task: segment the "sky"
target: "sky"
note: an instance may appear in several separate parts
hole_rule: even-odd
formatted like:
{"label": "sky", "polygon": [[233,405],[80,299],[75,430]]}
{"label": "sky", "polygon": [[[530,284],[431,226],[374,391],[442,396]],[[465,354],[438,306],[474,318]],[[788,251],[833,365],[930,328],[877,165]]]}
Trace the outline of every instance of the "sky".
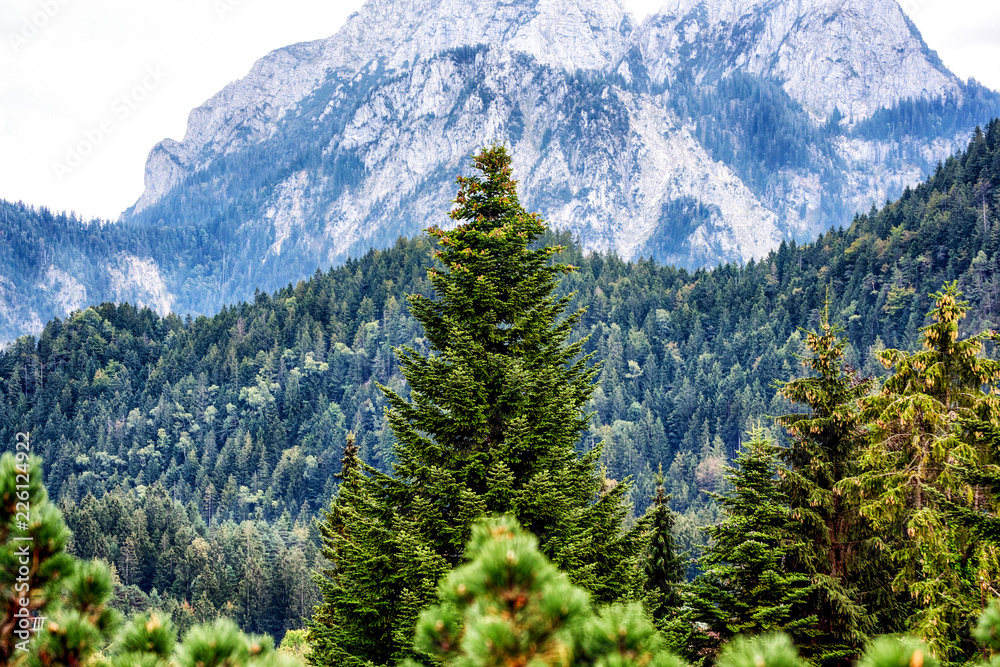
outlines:
{"label": "sky", "polygon": [[[113,220],[142,194],[145,159],[153,145],[165,138],[183,139],[188,113],[232,81],[244,76],[256,60],[275,48],[333,35],[364,0],[0,0],[0,198]],[[962,78],[972,77],[1000,90],[1000,3],[995,0],[898,0],[944,63]],[[661,7],[663,0],[624,0],[629,10],[641,17]],[[86,155],[72,149],[83,145]]]}

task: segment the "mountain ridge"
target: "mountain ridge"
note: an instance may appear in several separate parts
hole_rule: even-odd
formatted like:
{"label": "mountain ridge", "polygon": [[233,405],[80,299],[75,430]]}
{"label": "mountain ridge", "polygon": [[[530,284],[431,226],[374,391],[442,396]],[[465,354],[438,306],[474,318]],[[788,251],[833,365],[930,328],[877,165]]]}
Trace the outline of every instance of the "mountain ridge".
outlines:
{"label": "mountain ridge", "polygon": [[[946,72],[893,0],[757,0],[758,15],[739,2],[675,2],[637,23],[613,0],[581,0],[569,6],[541,0],[494,0],[469,9],[455,0],[370,1],[331,38],[282,48],[257,61],[247,77],[232,83],[192,113],[184,141],[162,141],[149,155],[144,196],[92,245],[86,262],[58,262],[42,245],[39,271],[4,277],[10,285],[1,298],[14,335],[95,298],[134,298],[183,312],[211,315],[227,302],[253,299],[256,288],[270,290],[434,225],[446,226],[452,183],[477,148],[497,140],[510,145],[524,203],[562,230],[570,230],[587,251],[613,251],[625,259],[648,256],[689,269],[761,258],[785,240],[804,242],[903,192],[964,146],[974,126],[1000,114],[1000,94]],[[838,100],[828,115],[823,96],[798,100],[795,87],[840,66],[829,64],[850,28],[863,23],[870,34],[842,53],[858,61],[871,53],[875,67],[838,80],[824,95]],[[930,74],[925,85],[911,73],[882,82],[882,73],[913,58]],[[778,78],[773,67],[800,63],[795,79]],[[61,238],[88,239],[93,233],[68,228]],[[821,36],[814,51],[800,51],[811,35]],[[766,68],[750,56],[773,50]],[[870,26],[891,25],[882,36]]]}
{"label": "mountain ridge", "polygon": [[[568,6],[549,0],[477,3],[471,11],[455,0],[410,0],[400,3],[369,0],[332,38],[273,52],[258,62],[248,77],[231,85],[192,115],[185,141],[165,141],[152,150],[146,173],[147,190],[125,218],[158,222],[187,214],[173,209],[173,201],[186,196],[184,182],[226,156],[264,142],[278,143],[281,153],[299,153],[305,167],[265,183],[272,195],[251,205],[244,229],[270,227],[274,240],[266,246],[280,255],[290,220],[299,220],[312,245],[328,243],[331,251],[320,262],[334,262],[366,248],[343,243],[345,225],[352,225],[349,237],[363,239],[384,235],[385,216],[362,219],[344,209],[384,208],[380,189],[366,197],[337,190],[316,160],[309,162],[312,141],[323,141],[325,154],[352,145],[365,178],[384,181],[390,147],[380,143],[378,153],[350,132],[409,135],[408,128],[432,115],[493,114],[475,133],[463,132],[459,122],[438,129],[448,150],[425,154],[435,166],[427,170],[454,174],[476,145],[504,139],[512,143],[515,162],[523,167],[530,157],[555,160],[571,193],[542,207],[554,225],[579,232],[589,250],[615,249],[627,258],[650,250],[661,259],[694,266],[760,256],[784,237],[804,240],[916,182],[935,163],[958,149],[971,126],[935,145],[929,155],[908,148],[911,156],[879,170],[880,154],[897,148],[857,140],[849,131],[879,111],[916,99],[947,100],[963,105],[965,86],[942,66],[894,0],[759,0],[750,6],[728,0],[674,0],[636,25],[616,0],[581,0]],[[509,73],[499,90],[486,86],[487,72],[474,82],[455,68],[427,86],[426,62],[448,69],[448,53],[486,48],[497,67],[527,55],[521,79],[550,80],[552,71],[604,81],[601,100],[616,96],[628,119],[618,127],[626,143],[642,136],[634,154],[655,155],[652,161],[684,163],[683,152],[699,154],[687,163],[699,179],[719,179],[720,189],[664,181],[656,193],[640,191],[655,179],[622,162],[636,155],[609,157],[620,164],[598,169],[605,204],[580,198],[573,182],[588,178],[563,155],[547,155],[548,138],[565,127],[522,124],[523,106],[503,97],[540,97],[542,89],[531,90]],[[817,128],[842,113],[845,135],[806,147],[817,155],[807,166],[776,164],[770,170],[778,181],[758,187],[699,135],[706,131],[681,109],[691,97],[731,77],[749,77],[778,84],[793,101],[780,112]],[[312,129],[299,127],[293,140],[281,134],[318,92],[339,108],[359,107],[354,124],[345,123],[342,136],[324,134],[325,108]],[[645,202],[658,202],[675,213],[688,201],[707,211],[707,222],[663,225],[662,215],[636,202],[635,193]],[[445,108],[448,86],[463,90],[474,87],[484,104]],[[364,78],[382,79],[348,97],[338,94]],[[423,173],[411,164],[398,165],[405,184]],[[660,126],[650,133],[650,108],[662,109]],[[672,134],[679,151],[667,150],[656,134]],[[403,77],[411,80],[408,92],[386,91]],[[544,181],[526,177],[529,201]],[[413,216],[426,218],[433,212],[415,202]],[[285,203],[327,199],[310,209]],[[844,184],[833,183],[828,174],[845,172]],[[166,216],[147,210],[165,202]],[[733,173],[746,187],[727,186]],[[694,93],[676,93],[687,79]],[[689,232],[682,238],[667,236],[681,227]],[[384,118],[384,126],[373,130],[371,118]],[[404,219],[395,232],[412,232]],[[600,141],[586,145],[608,154]],[[550,106],[562,98],[548,90]],[[582,95],[576,105],[595,102]],[[502,109],[489,108],[500,97]],[[837,202],[822,204],[824,194]]]}

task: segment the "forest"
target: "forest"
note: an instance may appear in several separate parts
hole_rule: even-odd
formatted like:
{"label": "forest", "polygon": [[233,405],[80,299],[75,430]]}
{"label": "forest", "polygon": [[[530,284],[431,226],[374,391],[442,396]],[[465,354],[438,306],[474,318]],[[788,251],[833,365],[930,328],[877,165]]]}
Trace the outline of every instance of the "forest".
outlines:
{"label": "forest", "polygon": [[[642,615],[671,650],[690,662],[723,660],[718,647],[735,634],[786,630],[807,660],[831,665],[859,655],[865,641],[881,633],[910,631],[924,638],[943,662],[965,662],[980,654],[971,631],[992,581],[995,438],[993,338],[979,333],[995,327],[1000,167],[1000,122],[995,121],[921,186],[805,246],[789,242],[759,262],[691,272],[643,260],[627,263],[611,255],[583,255],[571,237],[550,231],[518,207],[513,184],[503,185],[499,217],[527,227],[517,239],[477,232],[475,214],[455,232],[418,236],[206,318],[163,317],[125,304],[96,306],[48,323],[39,337],[22,337],[0,353],[0,438],[30,432],[48,491],[67,525],[66,554],[108,567],[108,606],[124,614],[168,613],[178,633],[233,619],[243,632],[283,635],[308,627],[313,664],[371,664],[430,659],[431,645],[413,648],[414,626],[436,596],[436,582],[456,567],[476,521],[486,514],[510,512],[539,539],[539,551],[600,603],[646,602]],[[502,450],[518,464],[504,472],[483,465],[475,444],[484,426],[474,419],[455,425],[460,406],[434,411],[434,382],[444,370],[429,360],[484,333],[462,319],[488,299],[465,303],[462,317],[435,309],[457,297],[455,242],[522,261],[529,295],[525,329],[494,324],[491,335],[531,337],[538,350],[530,368],[505,368],[544,410],[511,426],[528,450]],[[758,564],[770,598],[748,599],[732,563],[746,560],[746,526],[760,523]],[[909,438],[926,457],[915,470],[903,469],[905,455],[879,443]],[[858,552],[836,544],[864,544],[870,566],[856,582]],[[398,605],[382,611],[371,590],[393,590]],[[479,166],[491,180],[510,175],[486,155]],[[436,448],[444,436],[469,440],[452,454]],[[525,498],[491,495],[497,483],[523,491]],[[484,484],[483,500],[448,495]],[[393,574],[365,570],[364,562],[394,563]],[[501,261],[479,260],[506,276],[519,274]],[[472,211],[478,181],[461,181]],[[565,472],[559,482],[536,480],[543,470]],[[522,395],[510,410],[527,410]]]}

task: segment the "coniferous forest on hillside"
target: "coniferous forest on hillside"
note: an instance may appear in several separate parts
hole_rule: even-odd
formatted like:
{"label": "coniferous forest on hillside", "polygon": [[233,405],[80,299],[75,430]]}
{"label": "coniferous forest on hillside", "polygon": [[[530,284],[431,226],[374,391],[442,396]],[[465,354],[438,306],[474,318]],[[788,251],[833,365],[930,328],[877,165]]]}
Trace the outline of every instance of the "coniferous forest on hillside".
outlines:
{"label": "coniferous forest on hillside", "polygon": [[[521,207],[505,149],[485,148],[459,185],[451,231],[434,229],[277,291],[195,320],[107,302],[49,322],[39,336],[22,337],[0,352],[0,437],[13,444],[30,432],[30,452],[0,461],[2,558],[16,561],[18,530],[34,534],[37,614],[53,617],[24,659],[30,664],[285,664],[296,651],[313,665],[794,665],[932,666],[986,660],[1000,647],[1000,518],[1000,367],[995,351],[1000,289],[1000,121],[994,121],[923,184],[807,245],[787,243],[760,261],[696,271],[581,252],[577,243]],[[5,641],[17,629],[15,580],[4,581]],[[35,520],[19,528],[16,504],[30,497]],[[282,653],[263,634],[286,642]]]}

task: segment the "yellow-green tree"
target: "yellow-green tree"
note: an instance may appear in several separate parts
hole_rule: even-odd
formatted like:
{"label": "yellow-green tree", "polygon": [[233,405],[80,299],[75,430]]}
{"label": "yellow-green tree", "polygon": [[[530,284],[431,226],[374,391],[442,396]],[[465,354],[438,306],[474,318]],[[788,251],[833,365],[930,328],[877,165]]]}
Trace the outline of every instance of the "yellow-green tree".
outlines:
{"label": "yellow-green tree", "polygon": [[843,481],[837,488],[860,495],[860,514],[870,521],[899,567],[893,586],[911,595],[918,609],[910,621],[911,631],[926,639],[940,657],[976,650],[971,643],[960,638],[971,617],[980,610],[981,596],[978,578],[981,573],[997,572],[997,551],[994,545],[973,538],[967,528],[949,521],[939,505],[934,502],[934,491],[948,498],[976,496],[978,489],[957,473],[952,465],[959,461],[975,465],[990,464],[994,453],[964,425],[968,420],[996,421],[1000,405],[994,385],[1000,377],[1000,363],[983,357],[985,342],[997,339],[991,331],[962,339],[958,328],[969,308],[954,282],[933,295],[936,306],[930,314],[933,323],[923,328],[923,349],[913,353],[890,349],[879,353],[879,361],[893,372],[878,393],[861,401],[868,426],[868,442],[859,459],[863,470],[853,479]]}

